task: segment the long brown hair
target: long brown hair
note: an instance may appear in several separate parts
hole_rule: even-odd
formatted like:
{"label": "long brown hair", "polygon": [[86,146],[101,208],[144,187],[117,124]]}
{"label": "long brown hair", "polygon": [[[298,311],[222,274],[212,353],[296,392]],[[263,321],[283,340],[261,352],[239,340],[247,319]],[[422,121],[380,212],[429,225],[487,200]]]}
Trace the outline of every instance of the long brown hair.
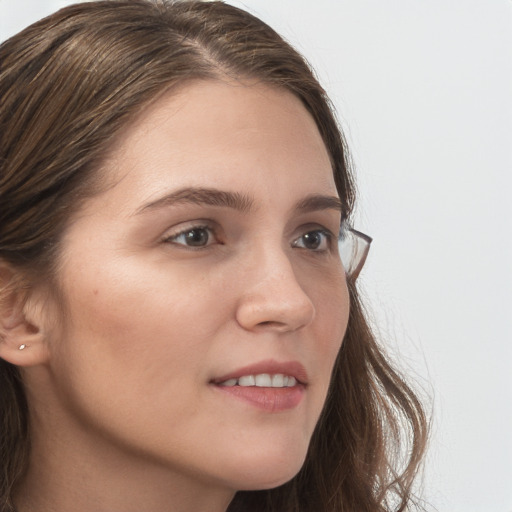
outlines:
{"label": "long brown hair", "polygon": [[[252,15],[221,2],[146,0],[115,0],[76,4],[40,21],[0,45],[0,261],[16,269],[26,286],[42,276],[48,279],[55,273],[60,237],[72,213],[101,186],[100,164],[121,128],[164,91],[191,80],[228,77],[232,79],[249,78],[293,92],[312,115],[329,152],[339,195],[345,207],[345,218],[351,213],[355,197],[347,149],[326,95],[303,58],[272,29]],[[355,283],[350,283],[351,305],[348,329],[337,359],[326,404],[311,441],[304,468],[291,481],[276,489],[238,492],[228,510],[232,512],[251,511],[300,512],[329,511],[371,512],[409,509],[412,502],[412,484],[422,458],[427,436],[427,424],[422,405],[412,390],[388,362],[368,326]],[[26,469],[30,444],[28,429],[29,416],[20,376],[17,368],[0,359],[0,510],[12,512],[11,494]],[[0,289],[0,299],[8,292]]]}

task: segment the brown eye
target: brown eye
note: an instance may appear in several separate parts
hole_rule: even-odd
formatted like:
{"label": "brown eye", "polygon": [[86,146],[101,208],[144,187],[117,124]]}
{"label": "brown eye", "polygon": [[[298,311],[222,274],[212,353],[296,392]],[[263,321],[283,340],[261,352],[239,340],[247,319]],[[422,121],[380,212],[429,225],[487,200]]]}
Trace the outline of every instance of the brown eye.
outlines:
{"label": "brown eye", "polygon": [[202,228],[195,228],[184,233],[185,243],[190,246],[204,246],[208,244],[209,238],[209,234],[207,230]]}
{"label": "brown eye", "polygon": [[211,228],[204,226],[197,226],[185,230],[164,240],[164,241],[189,247],[199,248],[208,246],[214,241],[214,237]]}
{"label": "brown eye", "polygon": [[329,249],[332,236],[329,232],[319,229],[310,231],[302,235],[297,239],[293,242],[293,246],[313,251],[325,251]]}

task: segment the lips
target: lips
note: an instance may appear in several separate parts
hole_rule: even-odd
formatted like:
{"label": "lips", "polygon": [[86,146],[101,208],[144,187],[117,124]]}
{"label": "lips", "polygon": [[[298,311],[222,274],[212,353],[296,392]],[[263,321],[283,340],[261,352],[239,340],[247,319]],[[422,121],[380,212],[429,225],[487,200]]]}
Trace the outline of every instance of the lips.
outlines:
{"label": "lips", "polygon": [[[306,386],[308,382],[307,372],[303,365],[296,361],[280,362],[273,360],[268,360],[242,367],[234,371],[213,379],[211,382],[217,385],[226,385],[226,383],[233,385],[233,381],[236,379],[238,385],[243,386],[272,387],[292,387],[293,385],[300,384]],[[283,376],[283,384],[286,382],[286,385],[279,385],[281,378],[277,376]],[[254,378],[254,382],[251,381],[250,377]],[[288,377],[288,382],[284,379]]]}
{"label": "lips", "polygon": [[278,362],[271,359],[243,367],[212,380],[215,389],[222,392],[224,396],[229,396],[266,412],[279,412],[295,408],[302,401],[308,382],[308,377],[304,366],[297,362]]}

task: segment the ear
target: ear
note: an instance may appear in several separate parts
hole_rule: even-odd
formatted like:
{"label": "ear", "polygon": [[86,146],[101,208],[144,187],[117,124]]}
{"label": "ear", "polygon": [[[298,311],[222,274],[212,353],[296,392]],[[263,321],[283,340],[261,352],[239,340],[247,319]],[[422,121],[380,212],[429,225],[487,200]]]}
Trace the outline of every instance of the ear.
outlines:
{"label": "ear", "polygon": [[17,366],[28,367],[45,363],[48,359],[48,349],[44,333],[44,308],[41,299],[36,291],[30,288],[19,272],[0,261],[0,357],[6,361]]}

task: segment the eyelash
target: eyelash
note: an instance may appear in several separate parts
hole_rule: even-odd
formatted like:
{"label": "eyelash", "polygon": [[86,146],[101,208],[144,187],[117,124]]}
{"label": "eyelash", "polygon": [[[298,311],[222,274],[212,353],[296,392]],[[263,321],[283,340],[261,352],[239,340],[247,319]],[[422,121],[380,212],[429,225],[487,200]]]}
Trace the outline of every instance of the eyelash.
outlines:
{"label": "eyelash", "polygon": [[[162,242],[181,246],[189,250],[196,250],[194,251],[205,249],[211,245],[210,240],[211,238],[218,239],[218,236],[212,226],[204,224],[200,224],[196,225],[192,225],[189,227],[169,236],[165,237]],[[318,228],[309,229],[295,239],[292,243],[292,247],[314,253],[318,253],[320,254],[332,251],[332,247],[337,237],[328,229],[318,227]],[[209,234],[205,245],[199,245],[195,246],[177,242],[179,238],[201,230],[206,230]],[[309,249],[306,247],[298,245],[300,240],[313,233],[321,235],[326,243],[328,247],[320,249]],[[225,244],[216,240],[216,243],[223,245]]]}
{"label": "eyelash", "polygon": [[176,233],[166,237],[163,240],[164,243],[169,243],[178,245],[193,250],[198,250],[203,249],[207,247],[212,244],[194,246],[190,246],[184,243],[178,243],[177,239],[190,233],[194,231],[206,230],[210,233],[207,240],[208,242],[213,235],[213,238],[218,238],[213,227],[208,225],[202,224],[197,225],[192,225]]}

